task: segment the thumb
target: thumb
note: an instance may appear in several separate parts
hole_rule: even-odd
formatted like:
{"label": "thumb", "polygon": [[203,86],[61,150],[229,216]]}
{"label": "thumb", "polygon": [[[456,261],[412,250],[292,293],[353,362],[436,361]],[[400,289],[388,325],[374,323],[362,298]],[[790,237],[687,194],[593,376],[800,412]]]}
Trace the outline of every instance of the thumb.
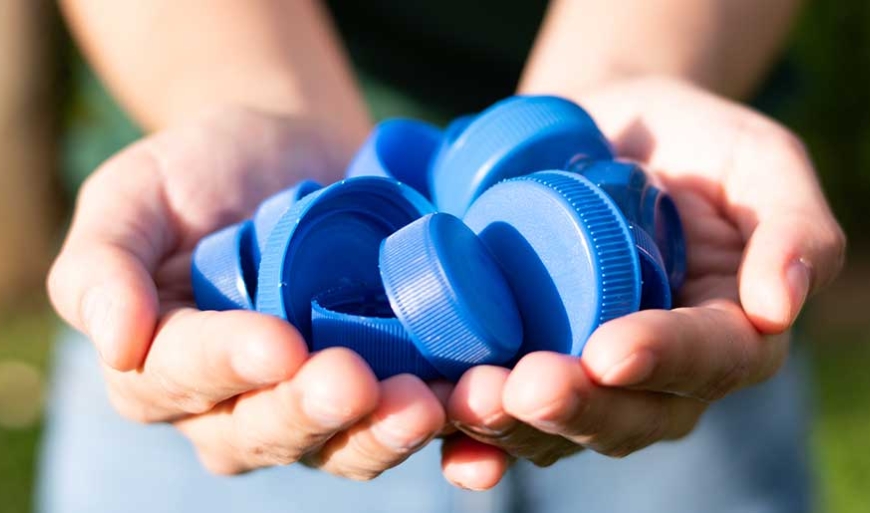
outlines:
{"label": "thumb", "polygon": [[61,317],[91,338],[106,364],[118,370],[130,370],[141,366],[150,345],[158,313],[158,297],[152,276],[157,264],[173,243],[175,236],[160,178],[159,165],[141,146],[133,146],[106,163],[83,185],[78,198],[76,210],[67,239],[49,274],[47,286],[50,299]]}

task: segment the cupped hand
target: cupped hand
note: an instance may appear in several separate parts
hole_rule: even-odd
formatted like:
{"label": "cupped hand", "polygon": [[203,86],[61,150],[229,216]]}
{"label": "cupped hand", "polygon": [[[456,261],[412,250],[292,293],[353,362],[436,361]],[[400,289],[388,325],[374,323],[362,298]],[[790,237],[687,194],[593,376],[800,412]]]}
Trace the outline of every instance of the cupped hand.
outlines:
{"label": "cupped hand", "polygon": [[444,446],[442,464],[446,479],[468,488],[481,489],[495,486],[513,458],[525,458],[543,466],[587,448],[611,456],[624,456],[661,440],[677,439],[690,432],[708,405],[735,390],[766,380],[776,373],[788,353],[789,330],[808,296],[832,280],[842,267],[846,241],[825,200],[809,158],[800,141],[786,129],[755,112],[684,83],[664,78],[644,78],[613,85],[574,99],[590,110],[621,156],[642,162],[672,194],[683,219],[688,249],[688,277],[673,311],[648,310],[614,320],[600,327],[588,341],[581,358],[543,352],[528,354],[511,371],[493,366],[469,369],[456,386],[448,402],[448,417],[466,435]]}
{"label": "cupped hand", "polygon": [[312,122],[286,119],[229,107],[210,114],[200,121],[146,138],[110,159],[82,186],[70,232],[47,280],[50,297],[60,316],[90,337],[101,354],[110,398],[121,415],[140,422],[173,422],[193,443],[206,468],[218,473],[234,473],[301,460],[332,473],[358,479],[369,479],[404,460],[443,429],[445,414],[442,402],[429,386],[413,376],[401,375],[379,383],[363,360],[350,350],[332,349],[309,355],[304,340],[290,324],[276,318],[247,311],[205,312],[195,309],[190,282],[190,255],[198,239],[216,229],[249,216],[263,198],[306,177],[328,182],[339,175],[348,154],[330,143],[329,130]]}

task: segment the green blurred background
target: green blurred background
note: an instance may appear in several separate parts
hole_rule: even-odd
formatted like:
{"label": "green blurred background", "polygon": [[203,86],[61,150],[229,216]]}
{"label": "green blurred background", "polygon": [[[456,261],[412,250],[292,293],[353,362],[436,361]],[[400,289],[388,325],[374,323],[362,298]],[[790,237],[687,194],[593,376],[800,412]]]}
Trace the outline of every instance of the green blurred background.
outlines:
{"label": "green blurred background", "polygon": [[[113,120],[118,129],[100,146],[81,144],[89,129],[118,114],[101,99],[68,95],[69,84],[92,80],[79,64],[49,1],[0,0],[0,151],[6,168],[0,175],[0,259],[0,513],[30,512],[34,469],[52,337],[60,326],[43,298],[42,277],[62,230],[70,193],[56,177],[58,168],[98,162],[137,135],[135,130],[121,120]],[[801,321],[813,365],[815,419],[813,433],[814,460],[825,512],[862,512],[870,510],[870,364],[870,216],[862,210],[870,195],[870,4],[864,0],[840,0],[836,2],[808,2],[778,79],[786,84],[787,93],[759,100],[763,106],[773,102],[778,117],[804,137],[817,163],[824,186],[850,238],[849,262],[843,277],[826,292],[815,298]],[[78,128],[61,146],[57,135],[71,122]]]}

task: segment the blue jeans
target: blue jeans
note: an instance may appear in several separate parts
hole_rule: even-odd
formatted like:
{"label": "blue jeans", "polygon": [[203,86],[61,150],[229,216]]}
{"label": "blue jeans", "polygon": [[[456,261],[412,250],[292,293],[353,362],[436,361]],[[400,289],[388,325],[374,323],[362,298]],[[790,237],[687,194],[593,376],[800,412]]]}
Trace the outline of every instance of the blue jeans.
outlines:
{"label": "blue jeans", "polygon": [[142,426],[124,421],[114,413],[107,400],[95,352],[84,338],[67,332],[56,349],[54,379],[45,432],[37,499],[41,513],[238,512],[465,512],[596,512],[665,513],[766,512],[798,513],[813,510],[806,446],[808,417],[802,394],[804,386],[800,359],[792,357],[777,377],[763,385],[739,392],[713,405],[690,436],[678,442],[661,443],[623,459],[615,461],[587,451],[543,470],[519,461],[496,488],[485,493],[456,490],[441,477],[437,442],[370,483],[350,482],[299,465],[268,469],[237,477],[213,477],[200,468],[190,444],[170,426]]}

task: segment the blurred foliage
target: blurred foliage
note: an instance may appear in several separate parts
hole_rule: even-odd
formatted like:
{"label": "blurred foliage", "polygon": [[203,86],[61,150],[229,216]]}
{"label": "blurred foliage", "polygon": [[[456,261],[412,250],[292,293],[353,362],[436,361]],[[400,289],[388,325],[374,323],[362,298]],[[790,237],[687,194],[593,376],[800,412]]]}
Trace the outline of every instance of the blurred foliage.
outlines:
{"label": "blurred foliage", "polygon": [[838,217],[850,238],[851,247],[866,252],[870,247],[870,216],[862,211],[864,203],[870,198],[870,4],[865,0],[840,0],[836,2],[808,2],[799,24],[790,55],[795,65],[799,91],[781,111],[780,118],[804,137],[819,170],[824,187]]}
{"label": "blurred foliage", "polygon": [[[0,513],[23,513],[31,511],[33,496],[32,489],[36,466],[36,452],[41,428],[38,424],[22,428],[13,428],[0,426]],[[12,313],[0,315],[0,362],[12,361],[30,365],[38,369],[44,381],[49,355],[50,343],[57,330],[58,323],[45,304],[40,308],[30,308]]]}
{"label": "blurred foliage", "polygon": [[826,511],[841,513],[855,513],[866,512],[870,503],[870,490],[866,487],[870,479],[870,439],[867,435],[870,424],[870,375],[866,372],[870,361],[870,326],[866,325],[859,329],[835,330],[825,326],[815,328],[812,334],[814,342],[813,353],[815,372],[815,401],[818,413],[814,426],[813,439],[813,452],[816,465],[815,471],[820,480],[822,501]]}

